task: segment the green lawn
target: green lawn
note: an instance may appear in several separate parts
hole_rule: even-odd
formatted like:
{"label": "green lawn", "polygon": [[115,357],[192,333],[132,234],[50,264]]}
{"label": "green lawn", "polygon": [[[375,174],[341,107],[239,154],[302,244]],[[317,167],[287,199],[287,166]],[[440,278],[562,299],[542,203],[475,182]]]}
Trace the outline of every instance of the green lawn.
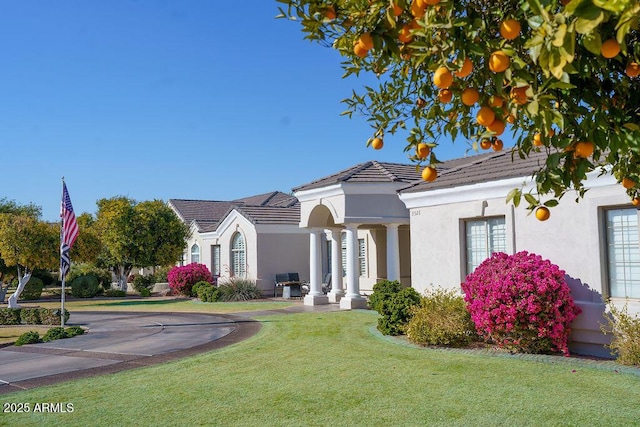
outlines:
{"label": "green lawn", "polygon": [[157,366],[97,377],[2,396],[2,402],[73,402],[74,412],[63,414],[1,414],[0,425],[43,426],[122,426],[126,425],[157,426],[195,425],[250,426],[421,426],[425,425],[496,426],[620,426],[637,424],[640,417],[640,375],[599,369],[590,362],[544,356],[538,362],[519,357],[506,357],[420,348],[378,335],[374,328],[376,317],[371,311],[356,311],[263,316],[263,330],[250,339],[224,349]]}

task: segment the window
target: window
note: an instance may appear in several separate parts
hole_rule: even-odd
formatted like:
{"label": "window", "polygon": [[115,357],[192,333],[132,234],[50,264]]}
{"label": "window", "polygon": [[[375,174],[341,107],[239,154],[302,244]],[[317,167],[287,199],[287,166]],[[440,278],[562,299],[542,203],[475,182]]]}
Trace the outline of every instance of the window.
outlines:
{"label": "window", "polygon": [[191,248],[191,263],[200,263],[200,249],[198,245],[197,244],[193,244]]}
{"label": "window", "polygon": [[232,255],[232,272],[234,276],[244,277],[246,273],[246,257],[245,242],[244,238],[241,233],[237,233],[233,236],[232,243],[232,249],[231,247]]}
{"label": "window", "polygon": [[342,271],[343,277],[347,276],[346,275],[347,265],[347,249],[346,232],[342,232],[341,235],[341,245]]}
{"label": "window", "polygon": [[640,247],[637,209],[632,208],[614,209],[606,211],[606,238],[608,271],[609,291],[611,297],[630,298],[640,298]]}
{"label": "window", "polygon": [[496,252],[506,252],[506,230],[504,217],[498,218],[492,218],[466,221],[466,254],[467,274],[471,273],[478,265],[492,254]]}
{"label": "window", "polygon": [[358,239],[358,251],[359,271],[359,275],[362,276],[366,276],[366,254],[365,239]]}
{"label": "window", "polygon": [[220,276],[221,266],[220,257],[221,253],[221,249],[220,245],[212,245],[211,250],[212,248],[212,273],[214,277],[218,277]]}

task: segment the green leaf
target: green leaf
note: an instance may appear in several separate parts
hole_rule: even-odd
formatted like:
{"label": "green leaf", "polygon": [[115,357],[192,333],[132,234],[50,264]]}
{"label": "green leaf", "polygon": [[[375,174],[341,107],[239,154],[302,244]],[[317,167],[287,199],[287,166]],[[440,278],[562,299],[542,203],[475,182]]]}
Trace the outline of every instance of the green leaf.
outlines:
{"label": "green leaf", "polygon": [[586,34],[583,38],[583,44],[587,50],[595,55],[600,55],[600,53],[602,42],[600,34],[597,32],[592,32],[594,33]]}
{"label": "green leaf", "polygon": [[626,123],[622,126],[632,131],[636,131],[640,130],[640,126],[634,123]]}
{"label": "green leaf", "polygon": [[544,206],[550,207],[554,207],[558,205],[559,204],[558,200],[554,199],[551,199],[544,202]]}
{"label": "green leaf", "polygon": [[538,205],[538,201],[537,200],[532,194],[528,193],[526,193],[525,195],[524,193],[525,200],[531,205]]}
{"label": "green leaf", "polygon": [[522,191],[518,188],[514,188],[507,194],[506,203],[509,203],[515,196],[521,192]]}
{"label": "green leaf", "polygon": [[603,9],[616,13],[621,13],[629,4],[629,0],[592,0],[594,5]]}
{"label": "green leaf", "polygon": [[537,116],[538,114],[539,109],[539,105],[538,101],[532,100],[534,101],[529,102],[526,107],[528,113],[532,116]]}
{"label": "green leaf", "polygon": [[582,34],[588,34],[590,33],[601,24],[605,16],[603,12],[599,12],[599,13],[596,17],[592,19],[584,18],[578,18],[575,22],[575,29],[577,33]]}

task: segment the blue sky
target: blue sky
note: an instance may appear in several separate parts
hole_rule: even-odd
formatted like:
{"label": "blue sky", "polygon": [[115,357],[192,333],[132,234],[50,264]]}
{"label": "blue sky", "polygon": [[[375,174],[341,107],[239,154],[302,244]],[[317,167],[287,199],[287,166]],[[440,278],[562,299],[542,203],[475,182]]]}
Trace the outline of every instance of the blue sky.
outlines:
{"label": "blue sky", "polygon": [[[97,199],[123,195],[139,201],[176,198],[227,200],[278,190],[284,191],[367,160],[407,163],[404,135],[387,136],[382,151],[365,148],[372,131],[363,117],[346,118],[339,115],[346,107],[340,102],[372,78],[342,78],[339,53],[304,40],[299,24],[276,18],[278,2],[267,0],[248,0],[239,7],[227,2],[203,0],[68,0],[60,3],[42,0],[6,0],[0,3],[0,145],[2,156],[0,198],[42,206],[44,220],[58,220],[61,191],[61,176],[65,177],[75,211],[95,213]],[[454,145],[444,144],[437,151],[441,159],[463,156],[469,146],[460,139]]]}

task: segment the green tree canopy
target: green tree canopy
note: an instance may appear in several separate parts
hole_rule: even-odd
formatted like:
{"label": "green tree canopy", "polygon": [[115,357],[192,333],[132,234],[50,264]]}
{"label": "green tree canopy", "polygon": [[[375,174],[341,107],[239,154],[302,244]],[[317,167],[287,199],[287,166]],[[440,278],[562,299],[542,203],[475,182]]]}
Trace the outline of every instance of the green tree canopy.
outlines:
{"label": "green tree canopy", "polygon": [[[374,129],[368,142],[377,148],[385,134],[406,130],[408,142],[404,148],[416,164],[432,168],[422,176],[429,181],[436,177],[438,144],[462,137],[474,147],[502,149],[502,132],[512,133],[515,141],[514,155],[526,158],[533,150],[547,153],[547,161],[534,176],[537,191],[525,197],[531,210],[540,204],[543,194],[549,207],[570,190],[584,195],[584,183],[590,171],[599,170],[611,173],[624,184],[631,199],[640,205],[640,64],[639,31],[640,1],[635,0],[320,0],[279,0],[281,16],[300,21],[306,38],[336,49],[343,57],[344,76],[365,72],[377,75],[379,83],[344,100],[347,106],[346,114],[363,113]],[[509,195],[516,205],[520,202],[521,191],[514,191]]]}
{"label": "green tree canopy", "polygon": [[121,289],[126,289],[126,280],[133,267],[151,267],[168,265],[176,262],[181,258],[188,233],[188,229],[177,217],[172,210],[161,201],[151,201],[139,203],[126,197],[115,197],[110,199],[102,199],[98,201],[98,212],[94,227],[103,245],[103,250],[100,257],[102,263],[111,268],[117,277]]}

